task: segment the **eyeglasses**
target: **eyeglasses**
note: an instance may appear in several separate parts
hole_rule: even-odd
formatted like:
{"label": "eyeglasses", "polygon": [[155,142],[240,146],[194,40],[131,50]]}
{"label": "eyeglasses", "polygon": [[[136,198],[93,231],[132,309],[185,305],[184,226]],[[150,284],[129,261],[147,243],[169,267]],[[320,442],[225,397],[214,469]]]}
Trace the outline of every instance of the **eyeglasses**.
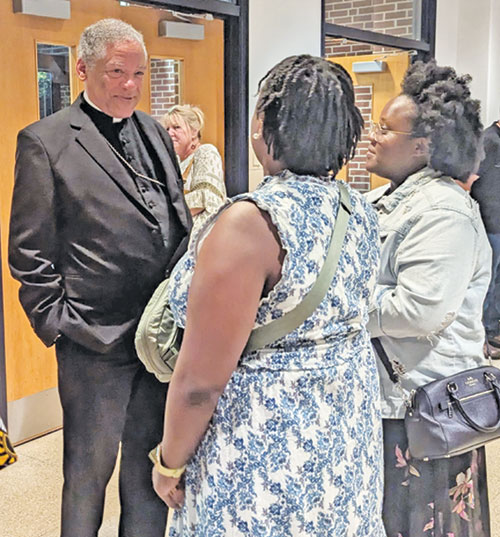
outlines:
{"label": "eyeglasses", "polygon": [[370,120],[369,127],[369,134],[375,137],[375,139],[379,139],[381,135],[382,137],[390,133],[400,134],[405,135],[412,135],[412,132],[400,131],[388,128],[379,124],[379,123]]}

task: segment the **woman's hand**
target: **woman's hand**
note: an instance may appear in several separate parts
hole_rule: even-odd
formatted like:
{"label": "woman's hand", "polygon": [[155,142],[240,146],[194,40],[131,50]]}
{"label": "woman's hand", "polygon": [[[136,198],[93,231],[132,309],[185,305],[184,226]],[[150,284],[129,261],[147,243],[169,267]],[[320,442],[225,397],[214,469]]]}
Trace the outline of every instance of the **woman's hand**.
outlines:
{"label": "woman's hand", "polygon": [[155,469],[153,467],[152,476],[153,488],[159,497],[171,508],[177,509],[181,508],[184,502],[184,490],[183,483],[181,483],[182,477],[174,478],[163,476]]}

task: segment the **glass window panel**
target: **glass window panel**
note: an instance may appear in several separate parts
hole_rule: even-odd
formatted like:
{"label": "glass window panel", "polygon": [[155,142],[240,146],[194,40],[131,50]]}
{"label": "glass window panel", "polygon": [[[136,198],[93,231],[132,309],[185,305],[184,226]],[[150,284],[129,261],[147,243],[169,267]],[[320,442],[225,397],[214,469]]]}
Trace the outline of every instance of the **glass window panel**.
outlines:
{"label": "glass window panel", "polygon": [[182,74],[182,60],[166,58],[151,58],[150,61],[150,103],[151,115],[156,119],[160,119],[171,106],[182,103],[181,72]]}
{"label": "glass window panel", "polygon": [[55,45],[37,43],[37,72],[39,103],[40,117],[41,119],[71,104],[70,70],[70,47]]}
{"label": "glass window panel", "polygon": [[373,31],[394,36],[420,40],[421,36],[420,28],[421,6],[421,0],[325,0],[325,22],[359,29]]}

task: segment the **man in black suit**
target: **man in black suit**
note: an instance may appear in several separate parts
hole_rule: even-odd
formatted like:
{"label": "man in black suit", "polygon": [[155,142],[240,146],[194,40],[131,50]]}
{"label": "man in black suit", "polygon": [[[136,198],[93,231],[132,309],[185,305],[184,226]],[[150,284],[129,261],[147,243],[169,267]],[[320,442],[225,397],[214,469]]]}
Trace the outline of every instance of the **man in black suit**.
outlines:
{"label": "man in black suit", "polygon": [[64,414],[64,478],[61,537],[95,537],[101,524],[106,485],[112,473],[121,441],[120,486],[121,511],[120,537],[164,537],[166,510],[152,489],[147,454],[161,439],[166,387],[144,370],[135,353],[133,341],[137,321],[155,288],[184,251],[192,222],[183,197],[182,181],[171,141],[165,130],[145,113],[135,112],[148,60],[142,35],[123,21],[106,18],[83,30],[78,51],[77,72],[86,89],[70,107],[27,127],[19,133],[10,233],[9,260],[13,276],[21,282],[20,300],[38,337],[48,346],[56,343],[60,397]]}
{"label": "man in black suit", "polygon": [[483,311],[483,322],[486,332],[490,355],[496,359],[500,359],[500,119],[491,125],[484,131],[484,143],[485,157],[479,168],[479,178],[472,186],[471,195],[478,201],[482,217],[493,252],[492,263],[492,276],[489,288],[485,299]]}

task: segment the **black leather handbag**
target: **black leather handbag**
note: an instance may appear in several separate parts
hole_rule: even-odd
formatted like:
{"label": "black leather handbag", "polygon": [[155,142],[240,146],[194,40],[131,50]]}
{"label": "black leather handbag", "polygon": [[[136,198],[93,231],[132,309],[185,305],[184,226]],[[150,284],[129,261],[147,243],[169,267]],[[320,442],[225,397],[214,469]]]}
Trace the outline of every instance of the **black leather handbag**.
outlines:
{"label": "black leather handbag", "polygon": [[[489,365],[466,370],[419,387],[411,392],[404,419],[410,453],[412,457],[424,460],[437,459],[455,456],[472,450],[500,437],[500,369]],[[397,384],[400,375],[389,359],[378,338],[373,338],[372,342],[392,381]]]}

